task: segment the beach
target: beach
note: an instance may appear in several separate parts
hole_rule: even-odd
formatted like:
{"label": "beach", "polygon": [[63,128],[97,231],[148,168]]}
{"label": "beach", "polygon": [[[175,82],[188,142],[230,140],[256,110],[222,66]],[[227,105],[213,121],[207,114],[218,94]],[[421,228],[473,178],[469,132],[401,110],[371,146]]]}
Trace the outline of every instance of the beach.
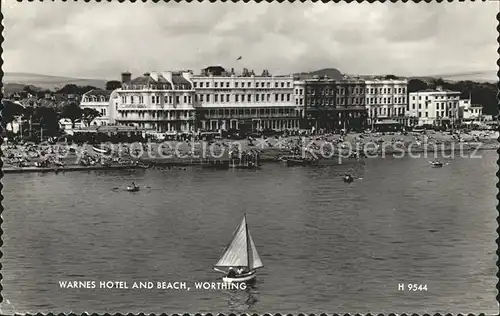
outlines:
{"label": "beach", "polygon": [[350,133],[346,135],[331,134],[308,136],[268,137],[237,140],[222,139],[210,141],[173,141],[137,143],[103,144],[99,145],[58,143],[54,144],[7,144],[2,146],[4,168],[4,173],[15,172],[72,171],[85,170],[134,168],[145,167],[157,164],[166,164],[183,166],[207,164],[212,161],[227,161],[232,153],[259,152],[260,162],[275,162],[286,156],[309,156],[315,159],[326,160],[339,157],[348,158],[384,157],[385,155],[443,151],[459,151],[494,150],[498,149],[498,132],[490,131],[474,131],[466,133],[454,134],[443,132],[427,131],[423,133]]}

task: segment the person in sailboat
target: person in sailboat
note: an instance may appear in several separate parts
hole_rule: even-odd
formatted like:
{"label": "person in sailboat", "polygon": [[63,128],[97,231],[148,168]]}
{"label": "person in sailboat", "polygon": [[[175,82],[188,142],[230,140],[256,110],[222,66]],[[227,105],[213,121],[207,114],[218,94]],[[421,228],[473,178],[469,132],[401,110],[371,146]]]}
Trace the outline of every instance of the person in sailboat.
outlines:
{"label": "person in sailboat", "polygon": [[238,275],[240,275],[244,273],[245,273],[245,269],[241,267],[236,270],[236,271]]}
{"label": "person in sailboat", "polygon": [[233,267],[230,267],[228,271],[227,277],[231,278],[235,278],[237,275],[237,274]]}

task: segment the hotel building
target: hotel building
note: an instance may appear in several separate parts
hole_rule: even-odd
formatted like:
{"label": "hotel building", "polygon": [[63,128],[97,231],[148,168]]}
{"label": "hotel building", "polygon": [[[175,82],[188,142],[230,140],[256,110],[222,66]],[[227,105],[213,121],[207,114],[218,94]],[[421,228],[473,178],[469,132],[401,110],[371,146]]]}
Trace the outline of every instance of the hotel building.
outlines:
{"label": "hotel building", "polygon": [[454,123],[459,117],[459,106],[460,92],[442,89],[441,87],[437,87],[436,90],[429,89],[421,91],[409,93],[409,102],[407,106],[406,112],[408,116],[414,117],[418,118],[418,125],[442,125],[448,123]]}
{"label": "hotel building", "polygon": [[111,116],[110,109],[113,109],[115,99],[117,94],[116,90],[112,91],[97,89],[93,89],[83,94],[81,99],[80,106],[83,109],[88,108],[93,109],[100,113],[100,116],[96,117],[90,124],[91,125],[103,126],[108,125],[113,121]]}
{"label": "hotel building", "polygon": [[343,128],[352,129],[358,129],[362,128],[366,120],[366,110],[364,106],[364,83],[359,80],[337,80],[326,78],[317,78],[307,79],[295,82],[296,101],[300,104],[304,103],[305,118],[307,122],[305,128],[313,128],[317,130],[330,131],[339,130]]}
{"label": "hotel building", "polygon": [[366,86],[365,102],[369,118],[369,123],[372,124],[386,120],[393,120],[404,125],[411,125],[411,121],[412,119],[405,116],[405,111],[408,100],[407,97],[407,87],[408,83],[407,80],[381,79],[372,78],[372,79],[365,80]]}
{"label": "hotel building", "polygon": [[343,128],[350,130],[355,129],[359,130],[366,128],[367,120],[367,113],[365,105],[365,88],[366,84],[365,81],[358,78],[345,78],[345,79],[337,81],[337,93],[336,98],[338,115],[337,126]]}
{"label": "hotel building", "polygon": [[225,71],[221,66],[204,68],[200,74],[191,77],[195,91],[194,100],[194,105],[197,111],[197,121],[201,129],[214,131],[235,129],[254,130],[298,130],[303,107],[296,102],[294,96],[294,82],[292,76],[271,76],[265,69],[261,75],[257,75],[252,71],[244,69],[242,75],[236,75],[233,69],[229,72]]}
{"label": "hotel building", "polygon": [[147,73],[132,80],[131,73],[122,73],[122,89],[115,90],[117,99],[112,110],[113,121],[118,125],[133,125],[141,128],[154,130],[158,132],[164,132],[175,131],[188,132],[194,130],[194,121],[195,115],[194,100],[195,92],[190,72],[172,72],[169,71],[160,73],[155,72]]}

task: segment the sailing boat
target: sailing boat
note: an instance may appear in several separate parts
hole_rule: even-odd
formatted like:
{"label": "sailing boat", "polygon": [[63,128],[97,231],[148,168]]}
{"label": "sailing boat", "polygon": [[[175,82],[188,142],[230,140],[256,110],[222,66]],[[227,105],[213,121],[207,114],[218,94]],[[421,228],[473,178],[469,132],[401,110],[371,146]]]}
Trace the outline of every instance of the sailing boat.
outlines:
{"label": "sailing boat", "polygon": [[[230,243],[226,248],[224,252],[214,267],[214,270],[227,274],[223,279],[224,282],[245,282],[253,280],[256,276],[256,270],[264,266],[257,252],[256,248],[249,231],[245,214],[240,224],[236,230]],[[228,268],[227,272],[218,268]]]}

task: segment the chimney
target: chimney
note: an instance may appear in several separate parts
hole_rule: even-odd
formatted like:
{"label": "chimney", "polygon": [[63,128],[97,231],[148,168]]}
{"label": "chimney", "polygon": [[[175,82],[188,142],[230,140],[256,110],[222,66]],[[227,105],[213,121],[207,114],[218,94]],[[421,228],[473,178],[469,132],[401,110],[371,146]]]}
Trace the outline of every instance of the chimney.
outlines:
{"label": "chimney", "polygon": [[131,76],[132,76],[130,72],[123,72],[121,75],[121,79],[122,83],[127,83],[131,81]]}
{"label": "chimney", "polygon": [[143,74],[143,76],[148,77],[151,75],[149,74],[151,73],[147,72]]}
{"label": "chimney", "polygon": [[235,68],[231,68],[231,75],[234,75],[235,74],[234,69]]}
{"label": "chimney", "polygon": [[162,72],[162,76],[173,86],[172,76],[172,72],[170,71],[164,71],[166,72]]}

